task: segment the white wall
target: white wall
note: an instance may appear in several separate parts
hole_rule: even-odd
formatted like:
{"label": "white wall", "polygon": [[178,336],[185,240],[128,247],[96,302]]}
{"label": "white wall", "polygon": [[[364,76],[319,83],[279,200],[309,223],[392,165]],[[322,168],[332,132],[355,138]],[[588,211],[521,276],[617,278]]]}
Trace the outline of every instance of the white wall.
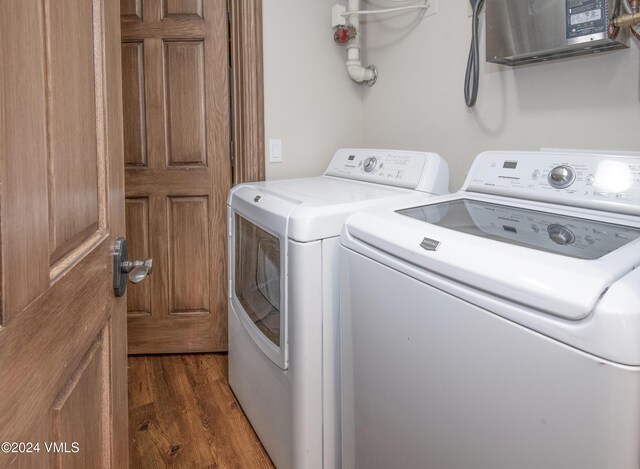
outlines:
{"label": "white wall", "polygon": [[[480,91],[476,109],[468,110],[464,103],[463,84],[470,37],[471,21],[467,14],[467,0],[439,0],[439,13],[416,22],[419,13],[398,15],[392,21],[368,20],[365,28],[368,62],[378,66],[380,76],[374,88],[364,90],[363,141],[366,146],[437,151],[448,160],[451,172],[451,190],[457,190],[462,184],[474,156],[481,151],[489,149],[534,149],[546,147],[628,150],[640,151],[640,68],[637,41],[631,40],[631,48],[627,50],[526,66],[514,69],[484,62],[484,34],[481,43],[482,58]],[[388,0],[369,0],[364,7],[370,9],[394,4]]]}
{"label": "white wall", "polygon": [[337,0],[263,0],[265,115],[265,139],[281,138],[283,142],[283,163],[269,163],[267,146],[266,178],[273,179],[317,175],[323,172],[335,150],[340,147],[362,146],[362,89],[347,78],[344,64],[344,48],[334,44],[331,23],[331,6]]}

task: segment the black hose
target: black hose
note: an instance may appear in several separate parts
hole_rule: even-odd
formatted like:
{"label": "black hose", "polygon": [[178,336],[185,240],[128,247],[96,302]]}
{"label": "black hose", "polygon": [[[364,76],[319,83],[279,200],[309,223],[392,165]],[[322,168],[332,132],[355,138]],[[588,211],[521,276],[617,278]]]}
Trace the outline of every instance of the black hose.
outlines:
{"label": "black hose", "polygon": [[469,0],[473,9],[472,20],[472,35],[464,85],[465,99],[467,107],[474,107],[477,99],[479,83],[479,15],[485,0]]}

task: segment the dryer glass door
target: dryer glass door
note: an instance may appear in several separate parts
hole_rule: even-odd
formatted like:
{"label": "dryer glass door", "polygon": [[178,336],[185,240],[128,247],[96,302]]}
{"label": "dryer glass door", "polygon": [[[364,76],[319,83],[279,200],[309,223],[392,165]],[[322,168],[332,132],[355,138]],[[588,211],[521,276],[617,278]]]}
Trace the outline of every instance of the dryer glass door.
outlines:
{"label": "dryer glass door", "polygon": [[234,294],[241,307],[238,313],[247,330],[254,341],[277,365],[285,370],[284,343],[285,326],[283,311],[283,252],[280,241],[277,237],[244,218],[235,214],[235,234],[234,259],[235,265]]}

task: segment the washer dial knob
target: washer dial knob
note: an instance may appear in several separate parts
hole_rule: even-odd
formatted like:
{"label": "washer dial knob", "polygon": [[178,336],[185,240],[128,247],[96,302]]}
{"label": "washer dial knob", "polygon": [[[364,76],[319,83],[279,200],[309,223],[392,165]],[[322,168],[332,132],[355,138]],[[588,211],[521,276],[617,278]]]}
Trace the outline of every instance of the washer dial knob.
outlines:
{"label": "washer dial knob", "polygon": [[556,243],[560,245],[567,245],[575,243],[575,236],[571,230],[564,226],[559,224],[550,224],[547,229],[549,237]]}
{"label": "washer dial knob", "polygon": [[373,171],[376,168],[377,164],[377,158],[375,157],[369,157],[364,160],[363,167],[365,172],[369,173]]}
{"label": "washer dial knob", "polygon": [[561,165],[562,166],[557,166],[550,171],[548,177],[548,181],[551,186],[557,189],[563,189],[568,187],[574,183],[576,177],[575,170],[569,166]]}

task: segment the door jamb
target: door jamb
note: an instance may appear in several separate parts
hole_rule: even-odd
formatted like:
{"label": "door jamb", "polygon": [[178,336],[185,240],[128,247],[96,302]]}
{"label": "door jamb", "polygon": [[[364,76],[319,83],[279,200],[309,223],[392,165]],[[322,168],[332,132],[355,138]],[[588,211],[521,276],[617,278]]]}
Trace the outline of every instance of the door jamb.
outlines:
{"label": "door jamb", "polygon": [[232,70],[231,77],[231,95],[233,138],[231,149],[234,163],[233,184],[254,181],[261,181],[265,179],[264,128],[264,112],[262,26],[262,0],[228,0],[230,16],[230,61]]}

